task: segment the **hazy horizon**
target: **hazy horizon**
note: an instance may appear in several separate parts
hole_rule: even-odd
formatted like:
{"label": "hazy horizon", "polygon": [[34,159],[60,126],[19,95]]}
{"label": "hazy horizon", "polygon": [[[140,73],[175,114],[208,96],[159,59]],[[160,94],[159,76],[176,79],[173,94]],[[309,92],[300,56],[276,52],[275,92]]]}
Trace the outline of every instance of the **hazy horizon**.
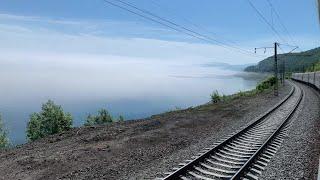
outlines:
{"label": "hazy horizon", "polygon": [[[25,142],[25,127],[31,113],[40,111],[41,104],[51,99],[63,107],[65,111],[71,112],[74,117],[74,126],[82,126],[88,113],[96,113],[99,108],[106,108],[116,117],[122,114],[127,119],[143,118],[155,114],[174,109],[177,107],[182,108],[199,105],[210,101],[210,93],[216,90],[225,95],[254,88],[257,82],[261,80],[265,76],[256,76],[247,79],[239,75],[240,71],[225,70],[218,67],[207,67],[200,65],[196,66],[192,64],[166,64],[162,66],[143,63],[131,63],[125,62],[112,64],[104,62],[97,63],[93,66],[84,62],[67,65],[63,64],[63,72],[59,64],[56,60],[54,64],[46,62],[41,63],[36,67],[27,64],[21,65],[15,69],[0,72],[0,83],[3,87],[0,96],[1,101],[0,106],[3,117],[8,128],[11,140],[16,144]],[[15,75],[15,78],[8,80],[7,77]],[[9,61],[7,67],[12,67]]]}

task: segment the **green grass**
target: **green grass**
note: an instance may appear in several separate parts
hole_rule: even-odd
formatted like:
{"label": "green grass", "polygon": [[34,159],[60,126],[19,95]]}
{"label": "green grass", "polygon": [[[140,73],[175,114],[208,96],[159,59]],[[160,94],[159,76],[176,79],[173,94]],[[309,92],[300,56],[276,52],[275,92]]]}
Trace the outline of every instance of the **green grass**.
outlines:
{"label": "green grass", "polygon": [[274,76],[271,76],[266,79],[262,81],[258,84],[257,85],[255,89],[247,91],[240,91],[234,94],[230,95],[223,95],[225,94],[220,95],[218,91],[216,90],[210,95],[212,104],[213,103],[224,102],[228,102],[234,99],[242,97],[249,97],[254,96],[262,92],[266,91],[270,89],[276,84],[276,80]]}
{"label": "green grass", "polygon": [[227,103],[239,98],[256,96],[258,94],[263,92],[267,92],[271,91],[275,83],[275,77],[271,76],[257,84],[256,88],[248,91],[240,91],[236,93],[231,95],[227,95],[221,94],[216,90],[215,90],[210,94],[211,102],[211,103],[200,105],[195,107],[191,107],[184,109],[179,108],[177,107],[171,110],[169,110],[162,114],[154,115],[152,117],[168,115],[174,113],[180,113],[193,112],[194,110],[199,111],[205,111],[212,110],[213,107],[219,107],[214,104],[224,105],[222,106],[227,105]]}

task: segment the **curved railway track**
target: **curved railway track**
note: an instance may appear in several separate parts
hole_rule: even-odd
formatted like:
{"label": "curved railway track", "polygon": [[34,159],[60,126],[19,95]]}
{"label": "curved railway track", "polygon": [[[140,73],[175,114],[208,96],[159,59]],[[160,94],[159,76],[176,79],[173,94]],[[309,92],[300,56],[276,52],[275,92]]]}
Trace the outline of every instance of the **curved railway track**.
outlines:
{"label": "curved railway track", "polygon": [[187,160],[183,163],[180,163],[177,168],[173,168],[173,172],[166,173],[167,176],[161,179],[167,180],[180,179],[201,179],[205,180],[218,179],[257,179],[267,164],[276,152],[284,139],[283,138],[290,123],[291,117],[300,103],[303,96],[303,91],[299,87],[292,83],[290,83],[292,86],[290,93],[280,102],[264,114],[260,116],[251,124],[245,128],[209,148],[206,149],[191,160]]}

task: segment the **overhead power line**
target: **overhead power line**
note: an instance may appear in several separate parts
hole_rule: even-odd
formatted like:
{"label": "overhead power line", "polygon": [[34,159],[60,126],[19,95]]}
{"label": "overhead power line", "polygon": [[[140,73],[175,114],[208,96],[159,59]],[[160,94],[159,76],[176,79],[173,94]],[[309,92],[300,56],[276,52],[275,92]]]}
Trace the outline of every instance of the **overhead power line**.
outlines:
{"label": "overhead power line", "polygon": [[220,44],[220,46],[224,47],[225,48],[231,48],[240,52],[247,53],[245,54],[250,55],[252,54],[251,52],[231,45],[229,45],[223,42],[216,39],[215,39],[203,34],[201,34],[189,28],[187,28],[183,26],[169,20],[161,17],[147,10],[142,9],[138,7],[131,3],[125,2],[121,0],[115,0],[125,5],[135,9],[141,12],[151,16],[160,20],[164,22],[177,27],[181,29],[190,32],[188,33],[192,33],[198,36],[206,39],[215,43]]}
{"label": "overhead power line", "polygon": [[287,34],[290,39],[293,43],[294,44],[297,46],[297,44],[293,38],[292,37],[290,32],[289,32],[287,27],[286,27],[279,14],[270,0],[266,0],[274,13],[275,13],[280,23],[280,24],[284,30]]}
{"label": "overhead power line", "polygon": [[229,45],[205,35],[202,34],[190,29],[171,21],[161,17],[149,11],[139,8],[136,6],[130,3],[125,2],[121,0],[114,0],[116,1],[122,4],[122,5],[119,4],[109,0],[102,0],[105,2],[111,5],[119,8],[124,10],[141,17],[157,23],[162,25],[166,27],[193,37],[206,42],[209,43],[213,43],[219,46],[226,48],[230,50],[235,50],[246,55],[257,56],[250,52],[251,51],[244,50],[240,48]]}
{"label": "overhead power line", "polygon": [[275,33],[280,39],[280,40],[288,44],[289,44],[280,34],[274,27],[263,15],[255,6],[251,1],[252,0],[247,0],[249,4],[260,17],[270,28],[274,34]]}
{"label": "overhead power line", "polygon": [[220,39],[224,39],[222,40],[227,44],[233,44],[234,46],[238,46],[238,44],[236,42],[229,39],[227,39],[218,35],[218,34],[209,30],[203,26],[194,22],[187,18],[179,14],[172,9],[166,6],[161,5],[157,0],[150,0],[151,3],[161,9],[163,9],[167,12],[173,15],[174,15],[179,18],[186,22],[192,26],[209,34],[211,34]]}
{"label": "overhead power line", "polygon": [[149,20],[160,24],[174,30],[188,35],[201,40],[208,42],[207,40],[200,37],[194,35],[190,33],[185,32],[179,29],[173,27],[155,19],[136,12],[131,10],[128,8],[124,7],[112,2],[107,0],[103,0],[103,1],[112,5],[119,8],[134,14],[138,16],[142,17]]}
{"label": "overhead power line", "polygon": [[128,6],[137,10],[143,13],[147,14],[167,23],[172,25],[189,32],[197,35],[201,37],[201,36],[216,42],[216,43],[223,44],[223,43],[217,40],[206,36],[198,33],[190,29],[186,28],[185,27],[171,21],[161,17],[149,11],[139,8],[136,6],[130,3],[125,2],[121,0],[114,0],[117,1]]}

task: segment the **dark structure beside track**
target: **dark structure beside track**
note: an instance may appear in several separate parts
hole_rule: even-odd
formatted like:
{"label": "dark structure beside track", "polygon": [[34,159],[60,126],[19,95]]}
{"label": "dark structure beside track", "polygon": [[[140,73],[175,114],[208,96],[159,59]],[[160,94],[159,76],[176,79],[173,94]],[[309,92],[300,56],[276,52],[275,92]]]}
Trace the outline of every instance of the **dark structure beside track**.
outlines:
{"label": "dark structure beside track", "polygon": [[293,73],[291,79],[295,80],[296,81],[300,81],[298,82],[304,83],[313,87],[319,91],[320,91],[320,72],[309,72],[305,73]]}

